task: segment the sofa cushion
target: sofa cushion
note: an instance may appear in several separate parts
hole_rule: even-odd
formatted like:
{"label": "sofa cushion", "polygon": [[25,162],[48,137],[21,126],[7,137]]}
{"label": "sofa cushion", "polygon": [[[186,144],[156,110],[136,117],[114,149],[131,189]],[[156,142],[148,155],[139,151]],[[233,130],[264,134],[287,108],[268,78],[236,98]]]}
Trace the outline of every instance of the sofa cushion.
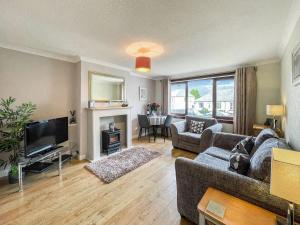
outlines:
{"label": "sofa cushion", "polygon": [[253,155],[250,161],[250,166],[248,172],[248,176],[258,180],[260,180],[267,183],[270,183],[271,162],[272,152],[272,148],[279,148],[290,149],[289,145],[282,139],[274,138],[269,138],[263,142]]}
{"label": "sofa cushion", "polygon": [[200,134],[203,132],[205,124],[206,123],[202,121],[198,121],[192,120],[190,121],[189,132]]}
{"label": "sofa cushion", "polygon": [[213,125],[217,124],[217,120],[213,118],[207,118],[195,116],[186,116],[187,126],[188,127],[190,127],[191,120],[205,122],[205,124],[204,129]]}
{"label": "sofa cushion", "polygon": [[179,133],[178,135],[178,139],[182,141],[187,142],[193,144],[200,144],[200,142],[201,134],[194,133],[190,132],[182,132],[184,133]]}
{"label": "sofa cushion", "polygon": [[229,161],[229,160],[231,153],[230,151],[220,148],[216,147],[209,147],[208,149],[204,151],[204,153],[217,158],[227,161]]}
{"label": "sofa cushion", "polygon": [[228,166],[229,162],[215,157],[209,155],[204,153],[200,153],[194,160],[203,164],[205,164],[210,167],[211,167],[220,168],[218,169],[229,171]]}
{"label": "sofa cushion", "polygon": [[250,165],[250,158],[249,154],[238,153],[238,152],[230,155],[230,159],[229,160],[230,164],[230,168],[234,170],[236,172],[240,174],[246,175],[249,167]]}
{"label": "sofa cushion", "polygon": [[265,141],[270,138],[279,138],[275,131],[269,128],[265,129],[263,129],[256,138],[255,141],[253,151],[252,151],[250,156],[254,156],[253,155],[255,152],[260,146],[260,145],[264,143],[264,141]]}

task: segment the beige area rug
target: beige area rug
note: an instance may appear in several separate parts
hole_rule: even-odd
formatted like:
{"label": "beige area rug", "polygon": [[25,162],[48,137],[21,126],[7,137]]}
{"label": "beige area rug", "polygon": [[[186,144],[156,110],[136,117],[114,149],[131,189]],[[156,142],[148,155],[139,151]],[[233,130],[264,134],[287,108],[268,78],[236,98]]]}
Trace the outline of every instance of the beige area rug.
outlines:
{"label": "beige area rug", "polygon": [[86,167],[89,170],[101,179],[106,183],[109,183],[122,176],[135,169],[157,157],[161,155],[161,153],[154,151],[149,150],[143,147],[134,147],[115,153],[107,157],[91,163],[87,164]]}

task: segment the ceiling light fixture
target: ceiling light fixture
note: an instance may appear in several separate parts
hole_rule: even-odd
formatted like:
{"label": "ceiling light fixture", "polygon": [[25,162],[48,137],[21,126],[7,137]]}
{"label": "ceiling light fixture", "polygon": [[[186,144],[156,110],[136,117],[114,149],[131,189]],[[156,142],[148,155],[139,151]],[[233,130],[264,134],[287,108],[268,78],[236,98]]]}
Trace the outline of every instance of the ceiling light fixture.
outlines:
{"label": "ceiling light fixture", "polygon": [[136,71],[141,72],[150,72],[151,70],[151,59],[150,57],[142,56],[138,56],[140,57],[136,57],[136,62],[135,67]]}
{"label": "ceiling light fixture", "polygon": [[137,58],[136,59],[135,68],[137,72],[150,72],[151,70],[151,58],[161,55],[164,51],[164,49],[159,45],[155,43],[149,42],[135,42],[128,46],[126,49],[127,54],[128,54]]}

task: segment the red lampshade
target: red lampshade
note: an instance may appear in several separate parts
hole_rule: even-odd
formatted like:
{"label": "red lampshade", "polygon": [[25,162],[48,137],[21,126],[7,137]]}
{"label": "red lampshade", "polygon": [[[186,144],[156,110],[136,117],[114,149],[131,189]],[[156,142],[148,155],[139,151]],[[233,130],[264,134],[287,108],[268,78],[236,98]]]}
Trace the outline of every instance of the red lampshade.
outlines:
{"label": "red lampshade", "polygon": [[141,56],[137,57],[136,58],[136,67],[135,65],[136,71],[141,72],[150,72],[151,68],[151,59],[150,57]]}

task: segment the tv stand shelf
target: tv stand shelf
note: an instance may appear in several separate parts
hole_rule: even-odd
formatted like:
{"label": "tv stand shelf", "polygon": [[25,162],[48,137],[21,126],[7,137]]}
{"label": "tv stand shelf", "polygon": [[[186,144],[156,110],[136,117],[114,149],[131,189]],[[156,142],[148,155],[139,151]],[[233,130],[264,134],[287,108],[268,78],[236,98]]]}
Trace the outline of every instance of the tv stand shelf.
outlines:
{"label": "tv stand shelf", "polygon": [[[65,148],[61,146],[57,146],[56,148],[44,154],[38,155],[36,157],[30,158],[20,158],[18,165],[18,170],[19,178],[18,176],[19,182],[19,192],[22,192],[23,190],[23,180],[22,171],[24,167],[27,167],[28,168],[29,166],[39,162],[40,167],[41,165],[40,163],[44,160],[50,159],[53,157],[58,157],[58,173],[59,177],[61,175],[62,157],[62,153],[65,149]],[[41,173],[43,171],[45,171],[41,169]]]}

